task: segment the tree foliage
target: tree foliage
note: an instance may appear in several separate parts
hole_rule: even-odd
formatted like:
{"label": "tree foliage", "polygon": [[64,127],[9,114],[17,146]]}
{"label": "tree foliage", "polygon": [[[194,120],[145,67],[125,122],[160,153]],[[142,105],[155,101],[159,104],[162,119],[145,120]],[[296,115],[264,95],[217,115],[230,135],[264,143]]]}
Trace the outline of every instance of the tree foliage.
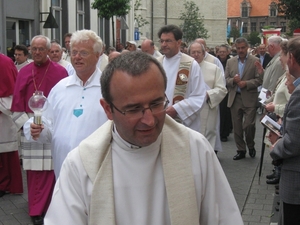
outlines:
{"label": "tree foliage", "polygon": [[183,34],[183,39],[188,43],[196,39],[197,38],[203,38],[205,39],[209,37],[207,33],[208,33],[207,29],[204,26],[204,20],[199,11],[199,7],[192,1],[188,1],[184,3],[185,11],[180,13],[180,18],[178,19],[183,20],[183,24],[180,25],[181,30],[182,28]]}
{"label": "tree foliage", "polygon": [[102,18],[109,20],[111,17],[112,21],[113,41],[113,46],[115,46],[115,36],[114,21],[113,16],[125,16],[129,11],[131,7],[130,6],[130,0],[95,0],[91,5],[93,9],[97,9],[98,11],[98,16]]}
{"label": "tree foliage", "polygon": [[235,26],[234,25],[231,29],[230,33],[230,37],[233,37],[234,40],[241,36],[240,33],[239,29]]}
{"label": "tree foliage", "polygon": [[122,16],[127,15],[131,7],[130,6],[130,0],[95,0],[92,4],[92,8],[98,10],[98,16],[102,18],[108,19],[108,20],[114,16]]}
{"label": "tree foliage", "polygon": [[[136,0],[134,4],[134,18],[137,24],[137,25],[139,28],[144,26],[145,25],[150,23],[144,18],[143,17],[141,14],[137,14],[137,11],[141,10],[141,0]],[[141,34],[143,33],[139,31]]]}
{"label": "tree foliage", "polygon": [[291,20],[295,19],[299,21],[300,21],[300,1],[298,0],[279,0],[278,7],[278,11],[279,13],[283,13],[286,17],[287,19]]}
{"label": "tree foliage", "polygon": [[288,24],[289,32],[285,33],[289,36],[293,36],[293,31],[298,28],[300,28],[300,20],[294,19],[293,19],[289,21]]}
{"label": "tree foliage", "polygon": [[259,36],[260,34],[258,33],[260,32],[255,31],[251,32],[248,36],[247,39],[250,45],[255,46],[256,44],[260,44],[261,42],[261,38]]}

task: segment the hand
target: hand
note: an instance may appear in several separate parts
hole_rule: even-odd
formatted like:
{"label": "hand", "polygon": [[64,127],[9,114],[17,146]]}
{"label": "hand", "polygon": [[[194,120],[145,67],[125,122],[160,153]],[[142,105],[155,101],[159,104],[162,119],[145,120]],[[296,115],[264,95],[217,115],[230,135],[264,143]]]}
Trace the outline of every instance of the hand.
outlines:
{"label": "hand", "polygon": [[270,131],[268,136],[267,137],[269,141],[270,141],[272,145],[271,149],[273,149],[273,148],[279,139],[279,136],[275,133],[271,131]]}
{"label": "hand", "polygon": [[168,108],[167,106],[166,113],[173,118],[175,118],[177,116],[177,112],[174,108],[173,106],[169,106]]}
{"label": "hand", "polygon": [[241,89],[247,86],[245,85],[247,84],[246,81],[241,81],[238,83],[237,84],[240,88]]}
{"label": "hand", "polygon": [[33,139],[33,140],[37,140],[39,138],[40,134],[44,128],[44,125],[40,124],[42,125],[31,123],[30,126],[31,135]]}
{"label": "hand", "polygon": [[254,64],[258,72],[258,74],[261,74],[259,75],[263,74],[264,70],[260,62],[259,61],[255,61],[255,63]]}
{"label": "hand", "polygon": [[269,112],[274,112],[275,108],[275,104],[274,106],[273,102],[269,103],[265,106],[265,109]]}
{"label": "hand", "polygon": [[235,83],[239,83],[241,80],[239,74],[236,74],[233,78],[233,82]]}
{"label": "hand", "polygon": [[281,117],[279,117],[277,123],[280,125],[282,125],[282,121],[283,122]]}

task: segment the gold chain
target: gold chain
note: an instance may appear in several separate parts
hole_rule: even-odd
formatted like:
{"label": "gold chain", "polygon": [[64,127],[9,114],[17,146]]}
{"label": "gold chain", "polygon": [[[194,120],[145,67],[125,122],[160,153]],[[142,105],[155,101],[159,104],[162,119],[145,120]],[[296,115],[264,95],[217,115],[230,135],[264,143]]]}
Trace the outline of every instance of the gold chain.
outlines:
{"label": "gold chain", "polygon": [[32,69],[33,83],[34,83],[35,91],[39,91],[38,90],[41,86],[41,85],[43,82],[46,74],[48,70],[49,66],[51,62],[49,62],[49,63],[46,70],[40,83],[38,87],[36,85],[35,77],[34,73],[34,69]]}

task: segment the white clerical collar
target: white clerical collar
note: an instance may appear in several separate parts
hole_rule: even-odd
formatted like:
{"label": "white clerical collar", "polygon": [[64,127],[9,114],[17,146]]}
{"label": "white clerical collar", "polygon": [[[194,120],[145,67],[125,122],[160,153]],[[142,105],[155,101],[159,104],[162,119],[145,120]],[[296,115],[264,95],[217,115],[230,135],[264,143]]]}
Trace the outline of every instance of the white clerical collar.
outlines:
{"label": "white clerical collar", "polygon": [[120,148],[127,151],[132,151],[141,149],[156,148],[160,146],[161,141],[161,137],[162,135],[160,134],[155,142],[148,146],[143,147],[139,146],[138,146],[131,144],[123,139],[119,134],[114,124],[113,130],[112,133],[113,141],[115,141]]}
{"label": "white clerical collar", "polygon": [[180,50],[177,54],[169,58],[165,57],[165,59],[170,60],[174,60],[175,58],[175,60],[182,57],[182,54]]}

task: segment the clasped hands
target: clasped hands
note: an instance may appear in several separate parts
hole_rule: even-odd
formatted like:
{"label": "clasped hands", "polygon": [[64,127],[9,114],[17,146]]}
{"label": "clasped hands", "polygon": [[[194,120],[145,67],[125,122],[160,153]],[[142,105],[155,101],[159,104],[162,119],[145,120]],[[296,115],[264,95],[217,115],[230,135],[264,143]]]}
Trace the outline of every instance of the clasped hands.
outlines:
{"label": "clasped hands", "polygon": [[233,82],[237,84],[239,87],[239,88],[243,89],[242,88],[246,87],[246,81],[242,81],[239,75],[237,73],[233,78]]}

